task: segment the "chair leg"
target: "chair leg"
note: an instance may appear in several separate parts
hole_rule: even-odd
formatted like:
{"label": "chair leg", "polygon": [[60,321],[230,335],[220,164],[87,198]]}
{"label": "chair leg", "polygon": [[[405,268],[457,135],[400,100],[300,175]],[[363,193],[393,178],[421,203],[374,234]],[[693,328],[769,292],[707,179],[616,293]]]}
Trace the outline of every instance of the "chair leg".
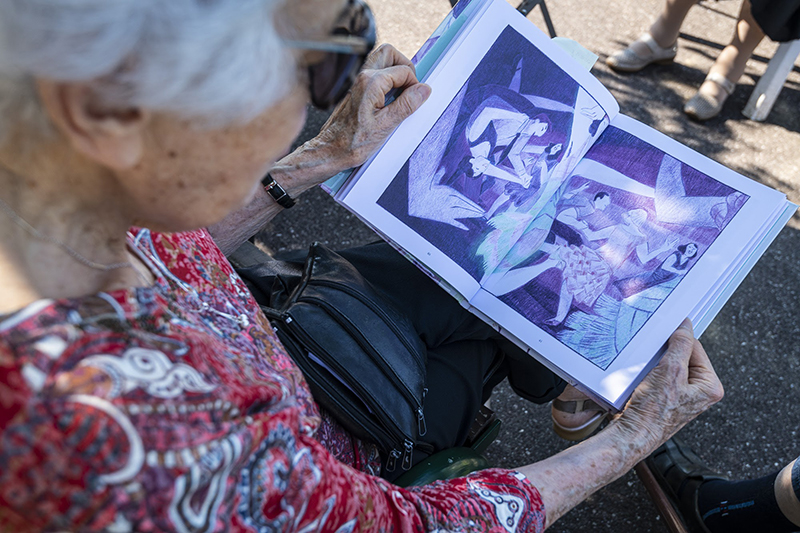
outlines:
{"label": "chair leg", "polygon": [[765,121],[786,80],[794,65],[795,61],[800,54],[800,39],[781,44],[769,63],[765,73],[756,85],[743,111],[744,115],[755,121]]}
{"label": "chair leg", "polygon": [[540,6],[544,20],[551,38],[556,37],[556,32],[544,0],[523,0],[521,4],[516,8],[519,12],[526,16],[538,5]]}
{"label": "chair leg", "polygon": [[542,12],[545,23],[548,29],[548,32],[551,38],[556,37],[556,32],[547,8],[546,3],[542,0],[540,4],[540,8]]}
{"label": "chair leg", "polygon": [[656,506],[666,525],[670,533],[689,533],[679,516],[672,506],[668,498],[659,485],[646,463],[643,460],[634,467],[635,472],[646,489],[651,499]]}

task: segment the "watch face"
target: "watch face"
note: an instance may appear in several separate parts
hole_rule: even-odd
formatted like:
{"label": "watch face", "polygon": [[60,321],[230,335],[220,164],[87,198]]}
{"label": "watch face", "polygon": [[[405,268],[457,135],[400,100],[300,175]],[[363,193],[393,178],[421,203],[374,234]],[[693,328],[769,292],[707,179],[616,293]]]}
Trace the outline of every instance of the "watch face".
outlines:
{"label": "watch face", "polygon": [[267,193],[281,206],[285,208],[289,208],[295,205],[295,200],[283,189],[281,185],[277,183],[271,175],[267,173],[267,176],[261,181]]}

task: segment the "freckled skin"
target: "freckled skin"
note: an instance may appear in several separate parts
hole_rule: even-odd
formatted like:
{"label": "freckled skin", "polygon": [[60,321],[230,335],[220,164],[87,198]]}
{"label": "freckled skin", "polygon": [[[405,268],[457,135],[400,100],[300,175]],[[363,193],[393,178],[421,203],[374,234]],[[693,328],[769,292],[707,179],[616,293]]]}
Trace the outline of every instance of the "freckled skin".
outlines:
{"label": "freckled skin", "polygon": [[220,130],[203,129],[185,121],[177,121],[171,116],[154,116],[146,132],[143,156],[140,164],[130,170],[120,171],[117,178],[125,193],[129,209],[137,214],[137,220],[154,230],[180,231],[211,225],[241,205],[275,160],[286,152],[293,137],[299,132],[305,117],[305,91],[294,91],[289,96],[247,124],[228,127]]}
{"label": "freckled skin", "polygon": [[[131,225],[145,226],[155,231],[180,232],[210,226],[254,199],[260,179],[289,149],[305,120],[307,91],[301,80],[271,107],[246,124],[237,123],[224,128],[212,128],[162,112],[155,113],[143,108],[109,109],[96,106],[96,95],[83,83],[59,82],[47,79],[35,79],[36,91],[45,113],[56,131],[45,140],[29,131],[30,123],[10,125],[12,133],[0,148],[0,188],[3,198],[29,223],[53,239],[57,239],[90,260],[105,265],[131,263],[135,267],[98,271],[77,261],[49,242],[33,239],[7,221],[0,222],[0,311],[10,313],[40,298],[66,298],[149,283],[147,269],[129,254],[123,238]],[[277,26],[283,30],[297,23],[308,39],[325,39],[347,0],[309,0],[302,2],[288,2]],[[275,58],[286,62],[287,73],[297,71],[288,58]]]}
{"label": "freckled skin", "polygon": [[[292,141],[298,134],[305,120],[307,92],[302,84],[291,91],[286,97],[247,124],[236,124],[220,129],[206,129],[188,121],[178,121],[167,115],[155,115],[145,133],[143,158],[135,168],[118,174],[119,182],[128,194],[129,210],[137,213],[136,219],[153,230],[181,231],[212,225],[234,210],[242,206],[251,198],[256,186],[276,160],[288,152]],[[304,2],[287,2],[275,26],[281,31],[297,26],[303,30],[298,35],[307,38],[319,38],[327,34],[346,4],[346,0],[315,0]]]}

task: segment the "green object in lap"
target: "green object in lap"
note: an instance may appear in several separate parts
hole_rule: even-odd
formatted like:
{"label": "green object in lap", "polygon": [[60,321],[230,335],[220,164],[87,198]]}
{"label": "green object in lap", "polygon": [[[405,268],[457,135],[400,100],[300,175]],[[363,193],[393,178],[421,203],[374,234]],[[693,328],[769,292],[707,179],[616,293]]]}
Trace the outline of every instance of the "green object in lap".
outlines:
{"label": "green object in lap", "polygon": [[438,480],[443,480],[466,476],[469,473],[489,467],[489,463],[482,455],[470,448],[462,447],[457,447],[437,453],[419,463],[397,479],[394,484],[403,487],[425,485]]}
{"label": "green object in lap", "polygon": [[497,438],[501,425],[500,420],[494,420],[484,429],[469,447],[458,447],[442,451],[433,455],[417,464],[407,472],[393,482],[397,485],[402,487],[426,485],[438,480],[445,480],[465,476],[473,472],[487,468],[491,466],[482,454],[489,445]]}

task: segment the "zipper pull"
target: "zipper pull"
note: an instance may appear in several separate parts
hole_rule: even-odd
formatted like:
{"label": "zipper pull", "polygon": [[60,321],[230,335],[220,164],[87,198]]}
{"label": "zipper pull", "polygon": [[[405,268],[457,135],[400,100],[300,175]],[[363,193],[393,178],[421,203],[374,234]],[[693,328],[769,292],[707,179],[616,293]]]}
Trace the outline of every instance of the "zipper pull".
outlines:
{"label": "zipper pull", "polygon": [[427,433],[427,429],[423,410],[421,407],[417,410],[418,426],[418,435],[421,436],[425,435]]}
{"label": "zipper pull", "polygon": [[394,449],[389,453],[389,457],[387,461],[386,468],[386,472],[393,472],[396,467],[396,463],[397,459],[402,455],[398,450]]}
{"label": "zipper pull", "polygon": [[407,439],[404,442],[404,451],[402,463],[402,468],[405,472],[410,469],[412,465],[412,459],[413,449],[414,443]]}

